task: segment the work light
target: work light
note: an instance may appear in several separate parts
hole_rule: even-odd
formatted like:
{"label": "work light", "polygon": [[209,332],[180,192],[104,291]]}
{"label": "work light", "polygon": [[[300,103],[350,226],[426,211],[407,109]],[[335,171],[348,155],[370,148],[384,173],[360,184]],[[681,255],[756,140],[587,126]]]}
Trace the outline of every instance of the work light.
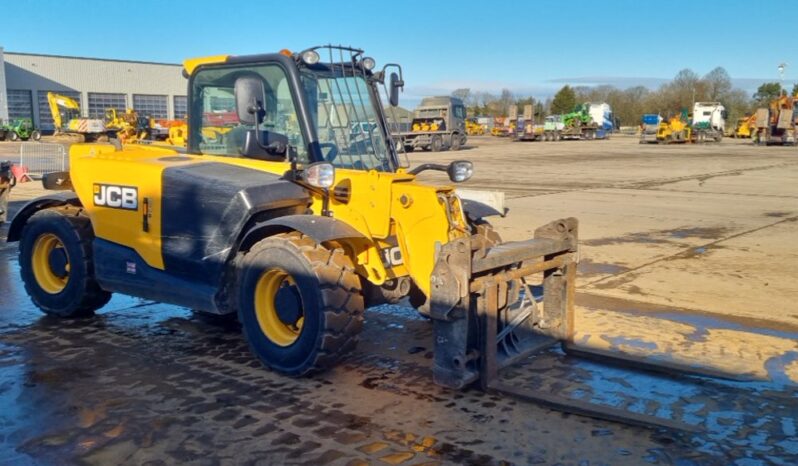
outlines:
{"label": "work light", "polygon": [[314,50],[308,50],[303,52],[301,56],[303,62],[309,65],[315,65],[320,61],[320,57],[319,53]]}
{"label": "work light", "polygon": [[335,168],[330,162],[318,162],[308,166],[303,173],[303,179],[311,186],[324,189],[329,188],[334,184],[335,178]]}
{"label": "work light", "polygon": [[361,61],[361,65],[367,70],[371,71],[376,65],[376,63],[374,59],[370,57],[364,57]]}

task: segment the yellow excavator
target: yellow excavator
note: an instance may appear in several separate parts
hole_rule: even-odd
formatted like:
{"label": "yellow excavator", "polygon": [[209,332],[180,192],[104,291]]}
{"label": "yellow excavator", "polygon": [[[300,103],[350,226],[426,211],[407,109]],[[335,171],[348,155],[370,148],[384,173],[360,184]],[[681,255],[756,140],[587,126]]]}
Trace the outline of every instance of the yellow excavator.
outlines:
{"label": "yellow excavator", "polygon": [[116,133],[106,127],[104,120],[100,119],[88,118],[82,117],[79,103],[72,98],[52,92],[48,92],[47,97],[54,125],[55,132],[55,136],[64,136],[75,140],[75,142],[89,142],[106,140],[110,137],[114,137]]}

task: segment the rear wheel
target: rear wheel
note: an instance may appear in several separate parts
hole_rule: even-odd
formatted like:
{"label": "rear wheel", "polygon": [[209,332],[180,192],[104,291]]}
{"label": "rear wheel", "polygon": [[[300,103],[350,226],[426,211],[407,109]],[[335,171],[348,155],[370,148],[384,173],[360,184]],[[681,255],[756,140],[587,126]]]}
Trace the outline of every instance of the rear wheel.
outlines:
{"label": "rear wheel", "polygon": [[239,318],[251,350],[265,366],[282,373],[297,376],[331,367],[341,356],[355,347],[362,327],[364,305],[359,278],[355,273],[351,262],[341,249],[330,250],[316,243],[311,239],[298,233],[287,233],[268,238],[257,243],[240,261],[240,277],[238,294]]}
{"label": "rear wheel", "polygon": [[411,145],[405,145],[404,148],[405,152],[410,153],[414,151],[415,147]]}
{"label": "rear wheel", "polygon": [[462,142],[461,136],[458,134],[452,134],[451,139],[450,150],[455,151],[459,150],[461,148]]}
{"label": "rear wheel", "polygon": [[82,216],[79,209],[71,208],[44,209],[30,217],[23,230],[19,255],[21,274],[25,288],[35,305],[48,314],[64,317],[76,317],[88,315],[100,308],[109,301],[111,294],[101,289],[94,277],[92,249],[93,232],[88,218]]}
{"label": "rear wheel", "polygon": [[39,141],[41,138],[41,132],[38,130],[34,130],[31,134],[30,139],[34,140],[35,141]]}
{"label": "rear wheel", "polygon": [[14,131],[10,131],[9,136],[9,140],[12,141],[18,141],[20,138],[18,134]]}
{"label": "rear wheel", "polygon": [[439,152],[442,148],[442,138],[438,135],[436,135],[432,137],[430,146],[430,150],[434,152]]}

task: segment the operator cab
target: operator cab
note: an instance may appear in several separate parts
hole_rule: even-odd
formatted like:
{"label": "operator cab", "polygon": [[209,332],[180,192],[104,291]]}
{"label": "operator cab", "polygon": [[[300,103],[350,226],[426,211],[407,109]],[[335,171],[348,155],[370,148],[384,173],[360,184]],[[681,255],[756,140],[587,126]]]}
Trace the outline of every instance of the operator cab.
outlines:
{"label": "operator cab", "polygon": [[[285,50],[277,54],[221,58],[192,67],[189,85],[189,153],[255,158],[273,161],[290,161],[302,165],[326,161],[339,168],[393,172],[398,166],[396,154],[387,128],[378,86],[384,83],[385,69],[373,73],[374,59],[362,56],[362,50],[333,46],[311,48],[295,55]],[[404,84],[394,72],[386,92],[392,105],[398,104],[398,91]]]}

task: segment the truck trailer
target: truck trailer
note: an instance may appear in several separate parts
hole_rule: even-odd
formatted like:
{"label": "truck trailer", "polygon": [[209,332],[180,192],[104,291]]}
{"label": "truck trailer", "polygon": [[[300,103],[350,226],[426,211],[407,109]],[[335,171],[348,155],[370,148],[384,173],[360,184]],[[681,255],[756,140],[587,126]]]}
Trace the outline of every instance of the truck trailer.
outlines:
{"label": "truck trailer", "polygon": [[756,144],[767,145],[796,145],[796,133],[798,133],[798,112],[796,112],[796,101],[798,101],[798,97],[789,97],[785,95],[771,102],[768,108],[762,108],[758,109],[755,115],[755,128],[752,129],[751,134],[752,141]]}
{"label": "truck trailer", "polygon": [[544,140],[544,126],[536,124],[533,109],[533,105],[529,104],[524,106],[523,114],[516,119],[515,138],[518,141],[539,141]]}

